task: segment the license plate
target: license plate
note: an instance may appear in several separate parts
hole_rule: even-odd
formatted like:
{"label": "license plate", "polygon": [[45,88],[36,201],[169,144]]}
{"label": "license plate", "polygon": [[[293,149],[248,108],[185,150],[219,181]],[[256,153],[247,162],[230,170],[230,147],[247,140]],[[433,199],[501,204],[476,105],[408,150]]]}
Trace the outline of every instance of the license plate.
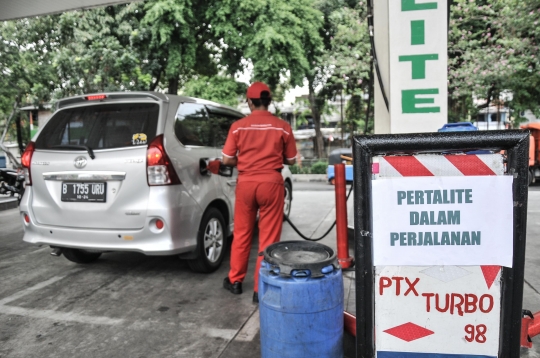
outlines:
{"label": "license plate", "polygon": [[106,183],[69,183],[63,182],[61,190],[61,201],[68,202],[106,202]]}

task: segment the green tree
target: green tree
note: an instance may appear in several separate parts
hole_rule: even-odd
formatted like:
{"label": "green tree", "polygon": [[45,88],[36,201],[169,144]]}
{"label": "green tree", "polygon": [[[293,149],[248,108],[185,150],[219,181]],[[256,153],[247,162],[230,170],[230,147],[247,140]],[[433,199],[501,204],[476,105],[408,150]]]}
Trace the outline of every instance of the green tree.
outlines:
{"label": "green tree", "polygon": [[537,24],[540,20],[539,0],[489,0],[481,1],[455,0],[451,10],[451,15],[449,39],[449,101],[450,115],[453,120],[462,120],[468,115],[476,115],[477,109],[472,101],[473,97],[487,100],[486,107],[491,103],[502,104],[501,93],[512,93],[512,100],[504,103],[519,112],[526,109],[538,110],[540,93],[540,66],[538,54],[540,35]]}
{"label": "green tree", "polygon": [[[38,105],[49,100],[57,78],[52,63],[54,54],[58,47],[58,36],[50,30],[56,26],[56,17],[35,18],[31,21],[23,20],[4,22],[0,23],[0,81],[0,137],[7,130],[6,141],[19,141],[19,147],[23,148],[29,139],[30,133],[29,122],[25,115],[17,111],[21,104],[29,104]],[[17,126],[21,129],[20,136],[17,136]]]}
{"label": "green tree", "polygon": [[266,81],[272,89],[276,88],[283,78],[287,78],[290,86],[302,85],[307,73],[312,68],[309,62],[310,52],[317,50],[322,44],[319,32],[322,20],[320,12],[314,8],[312,0],[223,0],[211,2],[206,16],[211,20],[212,30],[216,38],[222,39],[220,64],[226,67],[228,71],[233,73],[238,70],[239,56],[253,62],[253,79]]}
{"label": "green tree", "polygon": [[345,110],[345,124],[351,132],[361,124],[364,131],[369,130],[362,121],[365,115],[364,110],[369,110],[362,100],[363,94],[368,92],[369,86],[370,60],[369,35],[367,29],[367,12],[363,2],[323,0],[317,0],[316,7],[323,13],[323,25],[318,31],[324,45],[310,52],[310,60],[311,68],[307,76],[310,108],[313,116],[316,134],[316,151],[318,158],[323,156],[322,134],[320,134],[321,116],[329,99],[348,95],[352,98]]}
{"label": "green tree", "polygon": [[540,117],[540,53],[539,49],[540,43],[540,0],[529,0],[523,1],[507,0],[508,5],[504,7],[500,17],[496,25],[500,25],[502,36],[500,43],[502,48],[506,49],[505,53],[507,65],[514,72],[509,72],[506,86],[514,95],[510,105],[517,113],[530,108]]}
{"label": "green tree", "polygon": [[58,37],[51,31],[55,26],[57,17],[44,17],[31,20],[24,20],[10,21],[0,23],[0,74],[0,118],[6,118],[11,113],[14,103],[30,103],[36,105],[43,101],[47,101],[55,86],[57,78],[52,62],[54,54],[58,48]]}
{"label": "green tree", "polygon": [[456,0],[451,8],[451,14],[449,38],[449,99],[450,117],[452,121],[462,120],[468,115],[475,112],[474,104],[469,99],[474,97],[491,99],[503,85],[507,76],[506,69],[495,71],[494,65],[500,57],[502,50],[495,46],[499,35],[499,29],[496,29],[498,15],[503,5],[502,1],[495,1],[490,0],[479,2],[471,2],[467,0]]}
{"label": "green tree", "polygon": [[369,132],[371,128],[366,121],[366,111],[370,109],[367,102],[362,99],[370,90],[370,75],[372,64],[371,59],[369,34],[367,26],[367,9],[360,4],[352,7],[344,6],[334,9],[329,16],[329,23],[332,31],[329,40],[329,48],[322,57],[322,64],[331,70],[331,74],[327,79],[322,94],[333,97],[345,95],[349,95],[350,99],[345,112],[346,116],[345,124],[351,133],[357,128],[364,132]]}
{"label": "green tree", "polygon": [[[253,64],[253,74],[252,79],[266,82],[274,92],[282,82],[292,87],[302,86],[306,77],[312,90],[315,86],[315,69],[324,46],[322,34],[324,15],[316,8],[314,0],[224,0],[213,2],[209,8],[207,17],[212,20],[212,31],[216,37],[222,39],[220,63],[230,74],[240,70],[240,58],[244,58]],[[318,156],[322,156],[322,135],[320,131],[320,116],[317,107],[313,107],[312,112],[315,122],[316,138],[316,148]]]}
{"label": "green tree", "polygon": [[129,5],[113,6],[82,11],[67,12],[60,15],[57,29],[52,30],[61,34],[60,42],[61,46],[54,59],[54,66],[59,76],[59,80],[55,82],[57,86],[56,91],[56,97],[62,97],[84,93],[125,90],[148,90],[152,82],[152,60],[142,56],[145,52],[145,48],[142,44],[141,37],[149,41],[150,31],[141,24],[143,17],[141,4],[134,3]]}
{"label": "green tree", "polygon": [[245,95],[246,85],[236,81],[232,78],[227,76],[214,76],[210,77],[204,76],[200,76],[192,79],[185,84],[182,93],[186,95],[200,98],[236,107],[239,103],[238,99]]}
{"label": "green tree", "polygon": [[151,34],[149,55],[158,59],[159,67],[159,78],[163,78],[168,93],[177,94],[180,88],[194,75],[212,76],[217,74],[217,64],[214,60],[216,45],[220,40],[215,38],[210,30],[212,26],[206,16],[208,7],[210,2],[206,0],[150,0],[144,4],[145,15],[143,24],[149,27]]}

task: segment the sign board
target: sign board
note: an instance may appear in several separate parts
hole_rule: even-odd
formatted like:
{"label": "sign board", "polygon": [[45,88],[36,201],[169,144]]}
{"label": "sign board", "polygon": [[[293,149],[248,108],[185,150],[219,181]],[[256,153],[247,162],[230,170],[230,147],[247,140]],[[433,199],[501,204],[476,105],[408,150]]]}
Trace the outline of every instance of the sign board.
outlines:
{"label": "sign board", "polygon": [[[416,353],[449,355],[460,354],[460,358],[496,358],[499,346],[500,304],[501,291],[500,282],[496,280],[501,266],[480,267],[479,265],[503,265],[511,267],[513,243],[512,237],[513,219],[512,187],[513,177],[503,175],[503,156],[495,154],[484,160],[479,156],[416,155],[414,159],[415,172],[411,172],[411,163],[403,158],[379,158],[379,168],[383,171],[372,184],[373,196],[373,239],[374,263],[376,267],[375,284],[376,349],[378,358],[396,358],[405,353]],[[469,168],[463,173],[458,168]]]}
{"label": "sign board", "polygon": [[456,176],[405,177],[374,180],[372,184],[373,192],[373,221],[374,265],[498,265],[511,267],[513,254],[512,225],[513,212],[512,193],[512,176]]}
{"label": "sign board", "polygon": [[[355,176],[355,211],[357,330],[357,357],[398,358],[519,358],[521,310],[525,253],[528,133],[521,131],[501,131],[497,133],[479,132],[365,136],[356,137],[353,149]],[[466,155],[450,152],[461,147],[468,149],[505,149],[507,154]],[[379,168],[379,173],[371,173],[372,167]],[[425,151],[435,154],[416,154]]]}
{"label": "sign board", "polygon": [[406,357],[403,353],[418,353],[443,354],[437,357],[444,358],[448,354],[460,354],[460,358],[497,357],[499,347],[500,309],[500,267],[496,266],[483,270],[478,266],[436,266],[426,267],[404,266],[377,266],[375,280],[376,349],[378,358],[391,358]]}
{"label": "sign board", "polygon": [[447,0],[388,0],[389,34],[390,97],[390,133],[396,133],[434,132],[447,122]]}

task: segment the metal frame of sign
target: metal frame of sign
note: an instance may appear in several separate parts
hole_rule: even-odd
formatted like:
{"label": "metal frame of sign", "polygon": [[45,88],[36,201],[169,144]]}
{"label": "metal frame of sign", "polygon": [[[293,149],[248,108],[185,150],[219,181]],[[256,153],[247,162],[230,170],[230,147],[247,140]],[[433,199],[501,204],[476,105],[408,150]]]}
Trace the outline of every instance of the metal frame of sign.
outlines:
{"label": "metal frame of sign", "polygon": [[499,347],[499,358],[519,358],[525,257],[528,184],[529,130],[500,130],[498,131],[451,132],[361,136],[355,136],[353,146],[354,182],[354,207],[356,279],[356,357],[369,358],[375,357],[374,270],[372,258],[372,234],[373,229],[372,206],[372,158],[377,155],[410,155],[430,153],[444,153],[449,154],[484,149],[497,151],[506,150],[506,175],[514,175],[513,188],[514,209],[513,214],[513,234],[514,252],[512,268],[502,267],[502,284],[501,316]]}

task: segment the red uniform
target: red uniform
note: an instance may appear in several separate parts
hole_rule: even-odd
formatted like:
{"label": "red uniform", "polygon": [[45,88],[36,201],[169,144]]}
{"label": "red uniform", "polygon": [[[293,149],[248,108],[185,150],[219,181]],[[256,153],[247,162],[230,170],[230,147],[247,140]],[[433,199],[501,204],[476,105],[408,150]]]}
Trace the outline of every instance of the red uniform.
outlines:
{"label": "red uniform", "polygon": [[[243,281],[246,275],[257,211],[259,211],[259,252],[263,251],[267,246],[280,240],[283,219],[284,189],[281,171],[285,159],[293,160],[297,155],[295,140],[290,125],[286,122],[274,116],[269,111],[257,110],[250,115],[236,122],[231,127],[222,154],[227,157],[237,157],[238,178],[234,217],[234,239],[232,244],[230,270],[228,277],[231,283]],[[255,283],[254,291],[258,292],[258,274],[263,257],[259,255],[254,275]]]}

